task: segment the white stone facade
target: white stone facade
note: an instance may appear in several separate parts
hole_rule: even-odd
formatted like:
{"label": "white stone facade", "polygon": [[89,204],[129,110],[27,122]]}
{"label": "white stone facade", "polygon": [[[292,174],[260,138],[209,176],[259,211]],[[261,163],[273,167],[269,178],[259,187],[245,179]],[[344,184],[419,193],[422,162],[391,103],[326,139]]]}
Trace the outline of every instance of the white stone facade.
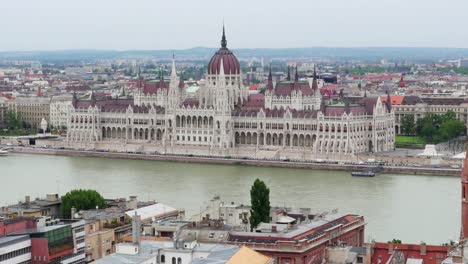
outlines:
{"label": "white stone facade", "polygon": [[61,96],[56,96],[52,97],[50,105],[50,125],[55,128],[59,129],[68,127],[67,126],[67,122],[68,114],[72,105],[72,96],[68,95],[65,95]]}
{"label": "white stone facade", "polygon": [[[206,154],[216,156],[229,156],[246,149],[247,157],[258,158],[257,153],[266,149],[277,152],[276,158],[281,158],[281,152],[294,151],[303,153],[305,158],[311,153],[331,155],[389,151],[394,149],[395,123],[393,110],[376,98],[364,98],[360,105],[338,104],[325,105],[322,101],[319,91],[303,84],[299,89],[299,82],[290,83],[292,89],[287,96],[276,96],[273,90],[266,92],[263,103],[256,103],[257,110],[248,109],[249,101],[248,88],[242,84],[242,74],[239,68],[233,70],[232,60],[227,65],[218,52],[212,60],[218,63],[218,70],[210,63],[209,68],[217,71],[207,73],[205,84],[200,87],[198,99],[186,98],[177,75],[174,61],[169,84],[162,84],[151,95],[139,91],[131,105],[111,107],[92,101],[82,105],[78,103],[71,107],[68,122],[68,142],[73,143],[85,143],[91,146],[96,146],[103,142],[123,146],[127,144],[138,145],[143,149],[161,150],[165,153]],[[223,46],[223,54],[233,55]],[[224,72],[225,65],[229,66],[229,75]]]}

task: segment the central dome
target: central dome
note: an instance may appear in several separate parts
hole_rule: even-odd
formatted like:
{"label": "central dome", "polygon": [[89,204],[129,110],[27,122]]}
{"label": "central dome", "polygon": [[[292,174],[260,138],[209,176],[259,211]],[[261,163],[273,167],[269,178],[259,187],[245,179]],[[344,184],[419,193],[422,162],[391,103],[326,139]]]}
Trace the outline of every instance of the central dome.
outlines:
{"label": "central dome", "polygon": [[224,26],[223,27],[223,33],[221,43],[221,47],[214,55],[211,59],[208,65],[208,74],[219,74],[220,70],[221,61],[223,62],[224,74],[240,74],[240,66],[239,62],[235,56],[227,47],[227,43],[225,35]]}

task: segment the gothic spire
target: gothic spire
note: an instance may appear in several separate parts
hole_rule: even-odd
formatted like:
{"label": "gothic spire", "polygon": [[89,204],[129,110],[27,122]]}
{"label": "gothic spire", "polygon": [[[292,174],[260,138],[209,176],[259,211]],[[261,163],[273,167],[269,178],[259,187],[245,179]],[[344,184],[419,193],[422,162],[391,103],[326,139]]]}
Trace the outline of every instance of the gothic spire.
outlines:
{"label": "gothic spire", "polygon": [[226,48],[227,46],[227,42],[225,34],[225,30],[224,23],[223,24],[223,30],[221,42],[221,46],[222,48]]}
{"label": "gothic spire", "polygon": [[317,76],[316,71],[316,67],[314,64],[314,71],[313,75],[312,88],[314,91],[318,89]]}
{"label": "gothic spire", "polygon": [[90,97],[91,105],[92,106],[94,107],[96,104],[96,99],[93,89],[91,89],[91,93]]}
{"label": "gothic spire", "polygon": [[172,66],[171,73],[171,77],[177,77],[175,62],[175,56],[173,52],[172,61]]}
{"label": "gothic spire", "polygon": [[298,68],[296,64],[295,71],[295,81],[299,81],[298,70]]}
{"label": "gothic spire", "polygon": [[271,65],[270,63],[269,70],[268,81],[272,81],[272,74]]}
{"label": "gothic spire", "polygon": [[72,103],[73,107],[76,107],[76,103],[78,102],[78,98],[76,93],[76,89],[74,89],[73,92]]}
{"label": "gothic spire", "polygon": [[266,88],[266,90],[273,90],[272,72],[271,68],[271,64],[270,63],[269,71],[268,80]]}
{"label": "gothic spire", "polygon": [[291,79],[290,68],[288,65],[287,79],[287,81],[290,81]]}
{"label": "gothic spire", "polygon": [[164,84],[164,80],[163,67],[164,66],[160,65],[160,69],[159,76],[160,74],[159,78],[160,84],[161,86],[159,87],[163,87],[162,85]]}
{"label": "gothic spire", "polygon": [[391,102],[391,97],[389,92],[387,89],[387,98],[386,105],[388,112],[391,112],[392,105]]}
{"label": "gothic spire", "polygon": [[294,89],[299,90],[299,82],[298,69],[296,64],[295,71],[294,85]]}

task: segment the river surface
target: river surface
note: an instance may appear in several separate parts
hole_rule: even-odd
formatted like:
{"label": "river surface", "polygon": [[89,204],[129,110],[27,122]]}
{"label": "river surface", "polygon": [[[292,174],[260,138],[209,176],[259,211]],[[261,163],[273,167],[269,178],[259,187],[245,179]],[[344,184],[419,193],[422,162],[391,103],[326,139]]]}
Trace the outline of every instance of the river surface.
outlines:
{"label": "river surface", "polygon": [[396,238],[408,243],[420,243],[421,241],[438,244],[457,239],[460,232],[460,181],[458,177],[380,174],[373,178],[352,178],[348,172],[254,167],[245,166],[194,164],[167,162],[37,155],[11,154],[6,157],[0,157],[0,206],[23,200],[25,195],[44,198],[47,193],[63,193],[76,188],[94,188],[107,198],[126,197],[136,194],[140,200],[156,200],[177,208],[184,208],[189,216],[199,211],[201,206],[218,193],[225,202],[234,201],[249,205],[249,190],[255,178],[260,178],[269,186],[271,204],[278,206],[309,207],[318,212],[332,210],[338,207],[338,211],[360,214],[366,217],[366,241],[376,240],[384,242]]}

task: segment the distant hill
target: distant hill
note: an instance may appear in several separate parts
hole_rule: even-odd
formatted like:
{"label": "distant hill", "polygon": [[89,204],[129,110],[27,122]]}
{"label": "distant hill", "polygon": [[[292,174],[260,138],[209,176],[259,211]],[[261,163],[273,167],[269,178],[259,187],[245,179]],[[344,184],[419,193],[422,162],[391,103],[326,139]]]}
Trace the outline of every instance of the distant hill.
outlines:
{"label": "distant hill", "polygon": [[[297,59],[301,58],[312,59],[360,60],[367,61],[375,61],[383,58],[391,60],[430,61],[436,61],[442,59],[451,59],[468,58],[468,49],[448,48],[389,48],[385,47],[373,48],[341,48],[319,47],[314,47],[310,48],[295,48],[273,49],[260,48],[256,49],[233,49],[233,52],[240,58],[263,57],[267,59],[274,58],[282,58]],[[198,59],[205,60],[210,58],[218,48],[197,47],[183,50],[131,50],[123,51],[101,50],[77,50],[43,51],[5,52],[0,52],[0,60],[29,60],[52,61],[87,61],[99,59],[134,58],[139,58],[150,57],[164,60],[171,58],[173,51],[179,59]]]}

